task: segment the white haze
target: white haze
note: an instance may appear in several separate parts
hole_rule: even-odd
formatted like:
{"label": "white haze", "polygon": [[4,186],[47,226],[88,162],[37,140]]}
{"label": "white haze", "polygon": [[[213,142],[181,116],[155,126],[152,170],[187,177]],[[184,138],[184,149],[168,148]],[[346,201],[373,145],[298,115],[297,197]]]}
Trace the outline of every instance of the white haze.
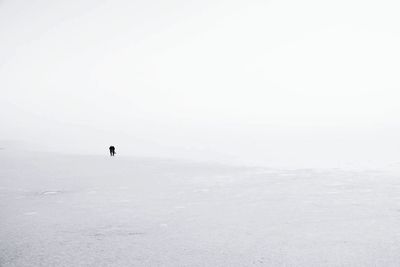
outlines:
{"label": "white haze", "polygon": [[62,1],[40,0],[35,1],[3,0],[0,4],[0,140],[17,140],[44,150],[84,153],[106,153],[108,145],[115,144],[118,153],[142,156],[177,157],[200,160],[212,160],[269,165],[346,167],[354,164],[387,166],[398,161],[400,148],[399,98],[400,78],[400,5],[398,1],[362,1],[358,0],[320,1],[273,0],[269,1],[181,1],[108,1],[80,0]]}

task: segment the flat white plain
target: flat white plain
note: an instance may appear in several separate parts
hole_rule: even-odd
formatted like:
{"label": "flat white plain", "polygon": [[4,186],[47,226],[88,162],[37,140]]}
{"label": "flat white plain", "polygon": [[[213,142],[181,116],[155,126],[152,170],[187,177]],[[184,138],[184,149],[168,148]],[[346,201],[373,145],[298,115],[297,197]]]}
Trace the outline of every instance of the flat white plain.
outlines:
{"label": "flat white plain", "polygon": [[368,171],[348,171],[337,169],[277,169],[238,167],[207,163],[184,162],[147,158],[67,155],[46,153],[6,153],[4,149],[0,155],[0,241],[0,265],[5,266],[308,266],[399,266],[400,232],[398,226],[400,219],[400,181],[395,172]]}

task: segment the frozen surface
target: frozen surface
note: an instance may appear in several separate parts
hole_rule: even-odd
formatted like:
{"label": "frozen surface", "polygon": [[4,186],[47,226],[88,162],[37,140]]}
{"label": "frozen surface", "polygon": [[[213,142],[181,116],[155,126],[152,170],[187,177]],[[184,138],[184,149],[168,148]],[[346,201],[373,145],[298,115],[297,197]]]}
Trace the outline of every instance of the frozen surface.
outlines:
{"label": "frozen surface", "polygon": [[400,266],[400,178],[393,173],[373,171],[316,170],[310,169],[287,170],[233,167],[214,164],[181,162],[156,159],[65,155],[38,153],[17,153],[6,155],[7,150],[0,150],[0,266],[308,266]]}

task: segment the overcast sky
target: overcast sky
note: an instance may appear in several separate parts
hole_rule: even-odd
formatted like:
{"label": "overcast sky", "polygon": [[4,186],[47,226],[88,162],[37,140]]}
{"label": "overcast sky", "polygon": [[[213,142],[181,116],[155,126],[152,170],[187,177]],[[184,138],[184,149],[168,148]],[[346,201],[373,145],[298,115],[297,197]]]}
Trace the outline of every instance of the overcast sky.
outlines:
{"label": "overcast sky", "polygon": [[114,144],[120,154],[163,156],[216,160],[233,159],[266,163],[274,160],[301,161],[306,165],[321,160],[329,161],[334,165],[356,159],[397,161],[400,157],[400,74],[400,3],[396,1],[340,0],[336,1],[288,0],[255,1],[183,0],[112,1],[76,0],[65,1],[45,0],[1,0],[0,5],[0,140],[19,140],[51,150],[85,153],[105,153],[108,145]]}

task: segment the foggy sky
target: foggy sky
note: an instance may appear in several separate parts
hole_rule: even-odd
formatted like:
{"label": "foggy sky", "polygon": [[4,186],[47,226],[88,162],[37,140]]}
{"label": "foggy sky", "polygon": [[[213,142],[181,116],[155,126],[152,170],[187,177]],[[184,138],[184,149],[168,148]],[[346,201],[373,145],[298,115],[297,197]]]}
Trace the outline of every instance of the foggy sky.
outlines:
{"label": "foggy sky", "polygon": [[82,0],[62,1],[40,0],[35,1],[3,0],[0,4],[0,140],[20,140],[41,149],[82,153],[106,153],[107,146],[113,144],[121,154],[213,160],[233,160],[266,164],[276,161],[299,162],[305,166],[326,162],[333,166],[341,166],[350,161],[372,161],[397,162],[400,155],[399,105],[400,71],[400,4],[396,1],[310,1],[283,0],[279,1],[204,1],[162,0],[138,1]]}

